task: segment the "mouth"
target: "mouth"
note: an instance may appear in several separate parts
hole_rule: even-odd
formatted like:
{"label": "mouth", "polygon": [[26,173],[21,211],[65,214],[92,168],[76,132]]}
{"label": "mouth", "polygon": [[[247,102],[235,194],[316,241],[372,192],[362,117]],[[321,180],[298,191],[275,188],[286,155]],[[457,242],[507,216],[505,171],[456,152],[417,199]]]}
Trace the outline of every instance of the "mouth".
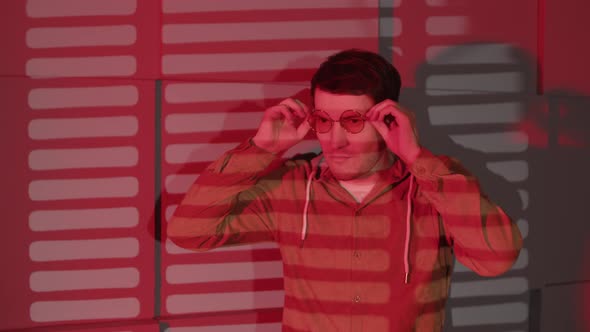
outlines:
{"label": "mouth", "polygon": [[349,155],[331,155],[330,154],[329,159],[340,161],[343,161],[351,158],[351,156]]}

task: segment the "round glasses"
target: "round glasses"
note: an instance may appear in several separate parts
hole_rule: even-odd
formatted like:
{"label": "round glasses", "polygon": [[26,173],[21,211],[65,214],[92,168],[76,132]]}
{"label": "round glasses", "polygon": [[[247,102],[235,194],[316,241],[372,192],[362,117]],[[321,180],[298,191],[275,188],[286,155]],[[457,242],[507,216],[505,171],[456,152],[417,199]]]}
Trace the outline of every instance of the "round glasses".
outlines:
{"label": "round glasses", "polygon": [[348,110],[342,113],[339,120],[333,120],[326,112],[315,110],[309,115],[308,122],[313,130],[319,133],[326,133],[331,130],[334,122],[339,122],[342,127],[348,132],[354,134],[361,132],[364,128],[364,125],[367,118],[356,111],[352,110]]}

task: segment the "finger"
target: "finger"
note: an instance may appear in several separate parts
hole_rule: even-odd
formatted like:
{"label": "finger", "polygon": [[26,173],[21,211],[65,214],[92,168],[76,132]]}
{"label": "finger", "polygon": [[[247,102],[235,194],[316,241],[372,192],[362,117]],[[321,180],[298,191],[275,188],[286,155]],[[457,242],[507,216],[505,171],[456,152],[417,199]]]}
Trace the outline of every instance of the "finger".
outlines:
{"label": "finger", "polygon": [[307,134],[311,128],[309,122],[307,121],[303,121],[297,128],[296,133],[297,131],[297,136],[299,139],[303,139]]}
{"label": "finger", "polygon": [[392,108],[388,110],[391,112],[391,113],[395,118],[398,125],[407,126],[412,126],[412,122],[411,117],[413,114],[403,110],[399,108]]}
{"label": "finger", "polygon": [[[418,132],[416,124],[416,118],[414,112],[411,111],[405,108],[395,101],[387,99],[373,106],[369,112],[367,112],[368,116],[371,120],[375,120],[381,118],[382,122],[386,123],[391,129],[391,124],[400,127],[411,128],[415,136],[418,137]],[[394,118],[394,122],[390,121],[388,114]]]}
{"label": "finger", "polygon": [[390,101],[389,105],[392,105],[395,110],[395,112],[400,112],[396,114],[398,115],[396,116],[406,118],[410,121],[408,122],[414,123],[415,121],[415,113],[405,108],[401,105],[398,103],[394,101]]}
{"label": "finger", "polygon": [[376,104],[372,107],[372,110],[374,110],[378,111],[387,107],[390,106],[396,107],[397,105],[395,102],[389,99],[386,99]]}
{"label": "finger", "polygon": [[368,118],[372,120],[376,120],[379,118],[379,114],[388,108],[392,107],[396,107],[396,104],[391,100],[387,99],[375,105],[364,115],[368,117]]}
{"label": "finger", "polygon": [[286,115],[282,112],[287,111],[288,113],[286,105],[277,104],[269,108],[265,111],[265,113],[264,117],[274,121],[276,120],[280,120],[286,117]]}
{"label": "finger", "polygon": [[[411,130],[416,138],[418,137],[418,133],[415,118],[415,114],[412,112],[402,108],[390,108],[387,113],[391,113],[394,118],[393,126],[394,126],[406,129]],[[387,115],[386,114],[383,119],[387,124]]]}
{"label": "finger", "polygon": [[299,119],[301,119],[305,118],[306,115],[299,105],[292,103],[287,104],[286,102],[279,104],[284,107],[295,117]]}
{"label": "finger", "polygon": [[365,114],[366,117],[371,120],[375,120],[378,112],[378,110],[380,107],[381,103],[380,103],[373,105]]}
{"label": "finger", "polygon": [[381,126],[383,123],[388,130],[392,128],[391,127],[388,122],[387,124],[385,121],[385,117],[388,116],[392,117],[391,113],[384,109],[383,109],[379,111],[377,118],[375,121],[375,124]]}
{"label": "finger", "polygon": [[378,119],[379,113],[380,104],[377,104],[373,106],[365,115],[370,121],[374,121]]}
{"label": "finger", "polygon": [[407,118],[414,115],[413,114],[413,113],[405,109],[398,103],[392,100],[388,99],[377,105],[376,110],[379,112],[387,112],[392,114],[396,119],[399,118]]}
{"label": "finger", "polygon": [[397,125],[395,120],[395,116],[393,114],[393,104],[384,102],[377,105],[371,109],[371,113],[369,113],[369,120],[372,121],[385,123],[387,127],[391,127],[391,124]]}
{"label": "finger", "polygon": [[300,102],[298,102],[291,98],[290,98],[283,100],[280,104],[289,109],[296,116],[300,118],[303,118],[307,116],[306,109],[307,107]]}
{"label": "finger", "polygon": [[281,104],[277,109],[279,113],[283,116],[286,121],[292,125],[296,124],[295,123],[295,119],[292,111],[288,109],[288,108]]}
{"label": "finger", "polygon": [[297,98],[293,98],[293,99],[301,108],[304,114],[302,115],[306,116],[309,112],[309,107],[303,102],[299,99]]}
{"label": "finger", "polygon": [[283,101],[280,105],[288,109],[288,111],[292,114],[293,118],[293,125],[297,127],[307,118],[308,114],[306,111],[307,107],[300,102],[294,99],[290,98]]}
{"label": "finger", "polygon": [[307,117],[308,113],[307,107],[300,102],[301,101],[294,100],[294,103],[298,106],[293,110],[295,111],[295,115],[300,119],[304,119]]}
{"label": "finger", "polygon": [[309,87],[307,87],[302,89],[292,96],[293,99],[295,99],[299,100],[302,104],[307,105],[312,105],[313,103],[311,99],[311,91]]}
{"label": "finger", "polygon": [[387,126],[387,127],[391,128],[392,124],[394,126],[398,126],[398,124],[395,117],[390,113],[388,113],[383,117],[383,121]]}
{"label": "finger", "polygon": [[382,137],[383,139],[387,141],[387,138],[390,130],[388,126],[383,122],[378,120],[374,121],[370,121],[370,123],[379,133]]}

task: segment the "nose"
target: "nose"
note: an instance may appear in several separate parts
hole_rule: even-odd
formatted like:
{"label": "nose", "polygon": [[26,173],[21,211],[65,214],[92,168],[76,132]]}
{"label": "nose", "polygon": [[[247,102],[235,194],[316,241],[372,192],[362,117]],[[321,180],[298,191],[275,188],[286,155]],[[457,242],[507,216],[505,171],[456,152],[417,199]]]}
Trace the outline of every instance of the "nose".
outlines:
{"label": "nose", "polygon": [[342,126],[338,123],[334,123],[330,133],[330,139],[331,147],[334,149],[338,149],[346,146],[348,143],[347,133]]}

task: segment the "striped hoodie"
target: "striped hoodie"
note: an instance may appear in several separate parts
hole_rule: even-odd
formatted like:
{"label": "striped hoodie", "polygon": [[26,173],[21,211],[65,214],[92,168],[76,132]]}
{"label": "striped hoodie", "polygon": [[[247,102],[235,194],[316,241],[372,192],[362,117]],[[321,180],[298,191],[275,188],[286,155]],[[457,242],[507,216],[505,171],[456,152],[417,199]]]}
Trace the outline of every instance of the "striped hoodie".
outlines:
{"label": "striped hoodie", "polygon": [[424,148],[409,170],[398,158],[389,169],[379,172],[379,181],[360,204],[344,189],[321,162],[321,156],[313,159],[299,158],[284,160],[257,147],[250,140],[229,151],[207,167],[190,189],[176,210],[167,228],[167,236],[180,247],[196,250],[205,250],[222,246],[275,240],[282,254],[285,296],[282,331],[400,331],[441,331],[444,320],[444,308],[448,295],[454,257],[479,275],[494,276],[508,271],[518,256],[522,241],[519,230],[503,211],[481,193],[477,181],[455,160],[434,155]]}

